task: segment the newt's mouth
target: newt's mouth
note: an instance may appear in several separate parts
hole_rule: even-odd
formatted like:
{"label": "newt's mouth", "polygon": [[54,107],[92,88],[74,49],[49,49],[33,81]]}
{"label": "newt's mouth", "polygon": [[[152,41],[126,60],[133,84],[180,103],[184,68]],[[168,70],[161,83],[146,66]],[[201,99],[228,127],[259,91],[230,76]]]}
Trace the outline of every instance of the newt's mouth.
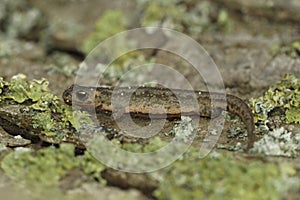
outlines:
{"label": "newt's mouth", "polygon": [[72,86],[64,91],[62,96],[65,103],[69,105],[72,105],[72,97],[73,87],[74,87],[72,84]]}
{"label": "newt's mouth", "polygon": [[69,99],[65,99],[64,97],[64,102],[69,105],[72,105],[72,101]]}

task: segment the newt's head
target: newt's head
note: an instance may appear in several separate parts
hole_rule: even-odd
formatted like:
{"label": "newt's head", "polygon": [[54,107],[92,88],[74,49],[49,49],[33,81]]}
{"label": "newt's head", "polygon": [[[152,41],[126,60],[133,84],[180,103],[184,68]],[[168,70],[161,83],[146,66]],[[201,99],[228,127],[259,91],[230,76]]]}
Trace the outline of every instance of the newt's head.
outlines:
{"label": "newt's head", "polygon": [[74,105],[86,108],[93,108],[95,105],[94,98],[95,100],[95,93],[96,89],[93,87],[86,87],[73,84],[69,88],[64,91],[63,96],[62,96],[66,104],[70,105]]}

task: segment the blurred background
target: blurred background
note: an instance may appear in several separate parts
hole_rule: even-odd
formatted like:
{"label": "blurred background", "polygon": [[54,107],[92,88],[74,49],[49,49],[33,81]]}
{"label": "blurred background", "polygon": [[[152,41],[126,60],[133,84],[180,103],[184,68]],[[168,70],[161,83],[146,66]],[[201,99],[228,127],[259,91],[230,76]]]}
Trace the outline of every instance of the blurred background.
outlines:
{"label": "blurred background", "polygon": [[[155,1],[145,0],[116,1],[96,0],[17,0],[13,1],[3,0],[0,5],[0,75],[8,80],[17,73],[22,73],[31,78],[38,79],[45,76],[50,82],[50,87],[59,97],[66,86],[72,84],[79,64],[91,50],[103,40],[119,32],[129,29],[146,26],[155,26],[171,28],[186,34],[201,44],[215,61],[222,75],[226,88],[232,93],[247,98],[259,94],[272,83],[286,73],[291,73],[299,75],[299,58],[300,6],[298,1],[271,0],[267,2],[239,0],[214,0],[210,1],[182,0],[159,0]],[[156,62],[180,67],[173,57],[163,52],[156,52],[156,54],[148,54],[140,59],[141,64],[152,58]],[[133,65],[130,60],[126,63],[120,60],[119,65],[115,70]],[[102,84],[114,85],[115,79],[108,79]],[[192,77],[194,72],[185,71],[185,76]],[[196,89],[200,81],[196,81],[191,83]]]}

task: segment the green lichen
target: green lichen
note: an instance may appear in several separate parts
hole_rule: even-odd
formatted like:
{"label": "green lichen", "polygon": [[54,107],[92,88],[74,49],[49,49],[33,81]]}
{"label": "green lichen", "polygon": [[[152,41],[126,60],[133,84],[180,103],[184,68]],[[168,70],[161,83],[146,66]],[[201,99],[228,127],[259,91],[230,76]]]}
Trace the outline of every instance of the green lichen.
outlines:
{"label": "green lichen", "polygon": [[300,111],[299,113],[300,105],[300,79],[291,74],[287,74],[276,84],[268,89],[263,96],[250,100],[250,103],[254,112],[254,118],[255,122],[262,121],[266,121],[270,113],[276,108],[280,108],[284,109],[285,115],[281,118],[287,123],[300,123]]}
{"label": "green lichen", "polygon": [[[204,159],[200,159],[198,151],[195,149],[190,149],[190,151],[184,155],[182,159],[176,161],[169,170],[162,170],[152,175],[161,181],[159,187],[154,194],[157,199],[170,199],[174,200],[187,199],[257,199],[258,197],[261,199],[280,199],[294,183],[299,188],[298,180],[293,179],[296,173],[295,169],[287,164],[282,164],[264,163],[259,161],[247,162],[236,161],[232,156],[221,155],[217,153],[214,153]],[[281,187],[282,184],[287,187]]]}
{"label": "green lichen", "polygon": [[286,122],[289,123],[299,123],[300,125],[300,108],[293,108],[295,109],[290,109],[286,111]]}
{"label": "green lichen", "polygon": [[117,10],[109,10],[105,12],[102,16],[96,23],[95,31],[88,36],[83,42],[83,46],[82,48],[85,53],[88,53],[102,41],[116,34],[125,30],[128,23],[124,15],[121,10],[115,9]]}
{"label": "green lichen", "polygon": [[[222,155],[220,153],[214,152],[204,159],[199,158],[199,149],[190,146],[190,149],[178,160],[173,163],[170,167],[151,173],[151,176],[159,182],[159,186],[153,195],[158,199],[256,199],[258,196],[263,199],[281,199],[290,188],[300,189],[299,178],[296,177],[296,170],[290,165],[286,163],[267,163],[259,161],[245,161],[237,160],[232,156],[228,154]],[[94,159],[88,151],[82,156],[74,156],[74,146],[70,144],[61,144],[60,148],[50,147],[36,151],[22,148],[9,153],[3,160],[1,166],[7,176],[20,182],[26,185],[30,185],[31,192],[37,187],[43,187],[49,189],[58,186],[61,179],[67,172],[75,168],[81,170],[89,177],[95,179],[104,184],[105,182],[100,175],[104,168],[104,166]],[[127,144],[124,149],[135,150],[143,148],[142,152],[156,149],[167,144],[157,137],[149,139],[149,143],[145,145],[133,144]],[[126,157],[120,158],[116,153],[111,159],[122,162],[122,159],[129,159]],[[119,147],[123,145],[116,141],[112,142]],[[112,152],[101,152],[110,155]],[[137,168],[142,163],[137,163]],[[149,159],[149,163],[154,162]],[[138,149],[137,145],[142,146]],[[95,149],[99,149],[98,145]]]}
{"label": "green lichen", "polygon": [[[193,2],[196,4],[190,7],[186,4],[179,0],[171,0],[165,1],[161,0],[155,1],[146,0],[144,1],[137,1],[138,7],[143,10],[140,22],[142,26],[154,26],[165,27],[173,29],[182,32],[186,33],[193,37],[198,38],[199,34],[206,30],[213,29],[224,31],[226,33],[231,31],[232,23],[228,14],[227,10],[218,10],[213,7],[209,1]],[[217,20],[213,20],[211,16],[217,14]]]}
{"label": "green lichen", "polygon": [[7,86],[7,90],[5,94],[4,99],[11,99],[17,102],[18,103],[22,103],[28,100],[30,100],[35,103],[34,106],[36,110],[46,110],[45,106],[48,104],[57,104],[58,98],[53,95],[47,93],[49,93],[48,84],[50,83],[45,79],[38,80],[26,81],[26,76],[22,74],[21,74],[14,76],[11,80],[9,84],[8,81],[5,85]]}
{"label": "green lichen", "polygon": [[182,18],[184,15],[186,10],[185,6],[181,5],[178,5],[179,1],[177,0],[172,0],[164,1],[158,0],[160,1],[144,1],[145,5],[144,6],[144,10],[143,15],[141,19],[141,25],[144,26],[151,26],[155,27],[160,26],[165,26],[169,28],[175,28],[176,26],[176,30],[181,30],[182,32],[183,28],[182,25],[179,23]]}
{"label": "green lichen", "polygon": [[139,153],[146,153],[156,151],[161,148],[168,144],[164,141],[162,141],[160,137],[154,137],[150,139],[147,145],[144,145],[144,146],[137,143],[125,143],[118,146],[125,150],[132,152]]}
{"label": "green lichen", "polygon": [[230,33],[230,32],[232,29],[232,21],[229,16],[227,11],[225,9],[221,9],[223,10],[220,10],[219,15],[218,13],[217,25],[219,28],[220,29],[224,31],[226,33]]}
{"label": "green lichen", "polygon": [[300,51],[300,41],[296,41],[292,43],[292,48],[297,51]]}
{"label": "green lichen", "polygon": [[272,46],[271,50],[272,54],[276,55],[279,54],[285,54],[292,58],[297,58],[299,57],[300,49],[300,41],[294,41],[294,42],[287,44],[283,44],[281,45],[277,44],[273,46]]}
{"label": "green lichen", "polygon": [[88,112],[83,112],[78,110],[74,110],[74,111],[69,107],[64,107],[64,112],[65,114],[62,119],[63,122],[67,123],[69,122],[76,130],[80,130],[80,129],[83,124],[93,124],[93,122],[91,118],[90,119],[90,114],[86,113]]}
{"label": "green lichen", "polygon": [[58,138],[63,138],[64,135],[69,134],[70,130],[74,127],[77,131],[80,127],[80,123],[78,123],[78,119],[75,117],[80,117],[80,121],[91,122],[91,120],[86,112],[77,111],[73,113],[70,107],[61,102],[61,101],[58,97],[51,93],[50,89],[48,87],[49,82],[45,79],[37,80],[26,80],[26,76],[22,74],[14,76],[10,82],[0,80],[0,88],[2,92],[0,94],[0,102],[10,104],[26,104],[28,109],[24,112],[31,116],[32,121],[27,123],[32,123],[32,127],[35,129],[40,130],[39,132],[48,136],[54,136]]}
{"label": "green lichen", "polygon": [[1,164],[2,168],[8,176],[19,181],[27,182],[29,183],[36,184],[36,183],[45,187],[50,187],[57,186],[60,177],[75,166],[78,165],[74,155],[74,148],[72,145],[68,145],[64,144],[58,149],[52,147],[37,151],[35,156],[33,156],[33,150],[23,148],[17,149],[13,152],[7,155],[3,160]]}
{"label": "green lichen", "polygon": [[52,116],[45,112],[40,112],[42,113],[37,113],[32,117],[33,121],[33,128],[40,128],[42,129],[42,133],[46,135],[47,136],[54,136],[56,135],[56,131],[55,127],[57,126],[57,122],[52,118],[50,117]]}
{"label": "green lichen", "polygon": [[71,144],[61,144],[59,148],[56,148],[52,146],[47,148],[36,151],[25,148],[18,148],[4,157],[1,163],[1,167],[7,176],[19,183],[21,183],[32,191],[38,190],[42,188],[52,189],[58,187],[63,176],[71,170],[76,168],[81,170],[92,179],[97,179],[100,183],[104,184],[105,182],[101,177],[100,173],[105,167],[97,161],[87,152],[82,156],[75,156],[74,149],[76,148]]}
{"label": "green lichen", "polygon": [[97,180],[103,184],[107,183],[106,182],[101,176],[101,173],[105,168],[106,167],[93,157],[90,153],[86,151],[83,157],[81,157],[80,165],[84,173],[88,175],[88,176],[93,178]]}

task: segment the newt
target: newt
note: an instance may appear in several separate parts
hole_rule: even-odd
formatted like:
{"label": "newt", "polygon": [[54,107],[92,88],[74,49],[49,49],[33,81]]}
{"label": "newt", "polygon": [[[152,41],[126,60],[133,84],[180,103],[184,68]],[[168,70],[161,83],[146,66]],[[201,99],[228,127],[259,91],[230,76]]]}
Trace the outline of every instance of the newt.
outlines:
{"label": "newt", "polygon": [[[173,89],[150,87],[120,87],[116,88],[110,87],[90,87],[74,85],[64,91],[63,98],[66,104],[71,105],[75,105],[87,109],[93,109],[97,112],[112,112],[116,111],[122,114],[129,114],[134,117],[149,118],[166,118],[170,119],[179,118],[182,116],[190,116],[197,115],[201,117],[210,117],[212,118],[219,115],[223,110],[238,115],[245,125],[248,133],[248,150],[252,147],[255,140],[254,129],[255,128],[252,111],[244,101],[238,97],[229,94],[213,93],[205,91],[198,91],[177,89]],[[199,106],[196,110],[193,100],[195,97]],[[114,98],[114,108],[112,105],[112,98]]]}

